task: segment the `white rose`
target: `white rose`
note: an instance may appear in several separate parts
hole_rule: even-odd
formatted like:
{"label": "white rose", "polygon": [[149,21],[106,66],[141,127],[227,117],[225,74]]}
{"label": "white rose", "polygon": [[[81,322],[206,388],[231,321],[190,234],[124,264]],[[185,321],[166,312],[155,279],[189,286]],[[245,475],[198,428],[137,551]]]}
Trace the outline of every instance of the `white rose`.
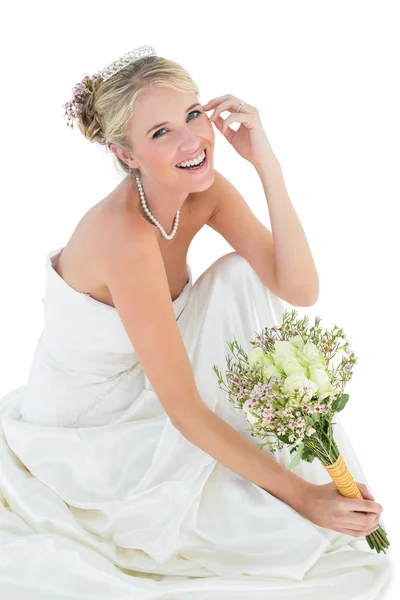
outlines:
{"label": "white rose", "polygon": [[311,342],[307,342],[303,348],[301,352],[303,357],[311,364],[319,364],[322,366],[326,366],[325,356],[320,352],[318,348],[315,344]]}
{"label": "white rose", "polygon": [[274,344],[275,352],[276,354],[289,356],[298,354],[297,353],[297,349],[295,345],[288,341],[277,340]]}
{"label": "white rose", "polygon": [[266,382],[269,378],[274,377],[280,378],[282,377],[282,373],[275,365],[271,365],[267,367],[264,367],[263,374],[263,378]]}
{"label": "white rose", "polygon": [[320,398],[324,398],[333,393],[334,391],[328,374],[325,369],[318,366],[311,365],[309,368],[309,379],[314,382],[317,386],[317,393]]}
{"label": "white rose", "polygon": [[261,365],[273,365],[274,363],[272,358],[268,355],[261,349],[253,349],[255,350],[251,350],[248,354],[248,361],[250,365],[255,365],[257,361],[259,361]]}
{"label": "white rose", "polygon": [[274,363],[279,369],[283,370],[283,363],[285,359],[292,358],[297,358],[298,354],[298,350],[297,350],[296,346],[287,341],[283,341],[277,340],[274,345],[274,350],[272,356]]}
{"label": "white rose", "polygon": [[300,374],[307,375],[307,369],[298,362],[297,358],[293,356],[289,356],[283,360],[282,365],[283,370],[287,376],[295,374]]}
{"label": "white rose", "polygon": [[[306,393],[306,397],[310,398],[314,395],[318,388],[318,385],[313,381],[309,379],[303,374],[294,374],[287,377],[284,382],[283,387],[285,393],[293,394],[297,393],[302,394]],[[306,390],[302,389],[306,386],[311,389]]]}
{"label": "white rose", "polygon": [[300,350],[302,350],[304,347],[304,342],[300,334],[295,336],[293,336],[288,339],[289,343],[290,343]]}

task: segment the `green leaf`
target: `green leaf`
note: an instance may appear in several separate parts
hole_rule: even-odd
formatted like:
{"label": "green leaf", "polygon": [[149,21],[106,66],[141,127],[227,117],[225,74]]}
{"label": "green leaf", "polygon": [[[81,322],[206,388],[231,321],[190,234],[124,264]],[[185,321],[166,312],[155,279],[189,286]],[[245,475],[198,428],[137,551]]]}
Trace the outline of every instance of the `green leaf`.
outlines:
{"label": "green leaf", "polygon": [[340,412],[345,407],[347,402],[349,398],[349,394],[343,394],[343,395],[337,398],[332,404],[332,410],[335,412]]}
{"label": "green leaf", "polygon": [[276,437],[281,441],[287,444],[291,443],[290,442],[289,437],[288,435],[278,435],[277,433]]}
{"label": "green leaf", "polygon": [[303,451],[305,446],[303,442],[299,444],[298,450],[296,455],[286,468],[288,470],[290,470],[297,465],[302,457]]}
{"label": "green leaf", "polygon": [[305,462],[311,463],[314,459],[315,457],[309,449],[310,448],[305,447],[302,454],[302,460],[307,461]]}

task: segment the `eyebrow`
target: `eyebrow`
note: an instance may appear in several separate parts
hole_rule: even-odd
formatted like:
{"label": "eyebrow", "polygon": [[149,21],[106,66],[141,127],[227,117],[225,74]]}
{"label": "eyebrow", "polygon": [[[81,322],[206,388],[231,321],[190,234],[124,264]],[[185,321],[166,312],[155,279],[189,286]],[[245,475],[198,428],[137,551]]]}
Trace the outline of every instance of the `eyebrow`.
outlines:
{"label": "eyebrow", "polygon": [[[168,121],[157,124],[147,131],[146,135],[148,135],[151,131],[168,123]],[[192,109],[197,106],[201,106],[201,104],[200,103],[196,103],[187,108],[186,112],[190,111]]]}

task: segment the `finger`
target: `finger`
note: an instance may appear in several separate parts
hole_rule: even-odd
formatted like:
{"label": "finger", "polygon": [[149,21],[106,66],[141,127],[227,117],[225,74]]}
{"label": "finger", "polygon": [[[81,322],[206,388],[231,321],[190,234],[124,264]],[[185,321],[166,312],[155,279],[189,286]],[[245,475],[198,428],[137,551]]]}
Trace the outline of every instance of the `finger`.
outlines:
{"label": "finger", "polygon": [[231,133],[232,135],[237,132],[229,126],[230,124],[236,122],[243,124],[249,129],[254,128],[254,122],[253,115],[246,113],[236,113],[228,116],[222,123],[221,127],[221,131],[227,138]]}
{"label": "finger", "polygon": [[224,120],[221,116],[213,114],[209,121],[212,122],[217,128],[220,132],[221,134],[223,131],[225,121],[226,123],[226,119]]}
{"label": "finger", "polygon": [[349,515],[346,520],[342,522],[342,526],[352,529],[360,531],[364,531],[372,527],[376,527],[378,525],[380,516],[379,514],[372,516],[371,512],[366,515],[360,514],[353,512],[351,515],[351,520],[349,520]]}
{"label": "finger", "polygon": [[351,511],[362,512],[380,513],[383,511],[383,507],[380,504],[368,499],[344,498],[344,502],[347,509]]}
{"label": "finger", "polygon": [[341,533],[355,537],[364,537],[371,534],[372,533],[377,529],[377,527],[373,527],[364,531],[359,531],[352,529],[345,528],[340,530],[340,534]]}
{"label": "finger", "polygon": [[350,529],[355,529],[358,531],[364,531],[373,527],[377,527],[379,524],[379,515],[373,518],[368,515],[357,515],[354,513],[351,521],[345,521],[342,523],[343,527],[347,527]]}
{"label": "finger", "polygon": [[[229,95],[225,101],[219,102],[214,111],[210,119],[211,121],[215,121],[221,113],[226,111],[235,112],[239,105],[240,101],[235,97]],[[242,110],[244,110],[244,103],[242,103]],[[246,114],[244,111],[239,114]],[[210,105],[210,110],[212,107]]]}
{"label": "finger", "polygon": [[222,117],[213,115],[210,119],[210,122],[214,124],[217,128],[220,132],[223,125],[224,121],[224,120]]}
{"label": "finger", "polygon": [[229,98],[234,98],[231,94],[227,94],[222,96],[214,98],[208,101],[206,104],[202,105],[202,107],[205,111],[210,110],[218,104],[225,101]]}
{"label": "finger", "polygon": [[375,500],[375,498],[364,483],[356,482],[356,484],[364,498],[372,500]]}

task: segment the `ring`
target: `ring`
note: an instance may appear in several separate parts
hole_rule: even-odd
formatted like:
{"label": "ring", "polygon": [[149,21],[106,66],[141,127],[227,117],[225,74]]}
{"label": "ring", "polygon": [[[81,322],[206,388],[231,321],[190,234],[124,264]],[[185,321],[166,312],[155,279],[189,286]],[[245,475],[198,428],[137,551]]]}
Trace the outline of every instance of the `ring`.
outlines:
{"label": "ring", "polygon": [[243,104],[241,101],[237,110],[237,113],[240,111],[243,105]]}

